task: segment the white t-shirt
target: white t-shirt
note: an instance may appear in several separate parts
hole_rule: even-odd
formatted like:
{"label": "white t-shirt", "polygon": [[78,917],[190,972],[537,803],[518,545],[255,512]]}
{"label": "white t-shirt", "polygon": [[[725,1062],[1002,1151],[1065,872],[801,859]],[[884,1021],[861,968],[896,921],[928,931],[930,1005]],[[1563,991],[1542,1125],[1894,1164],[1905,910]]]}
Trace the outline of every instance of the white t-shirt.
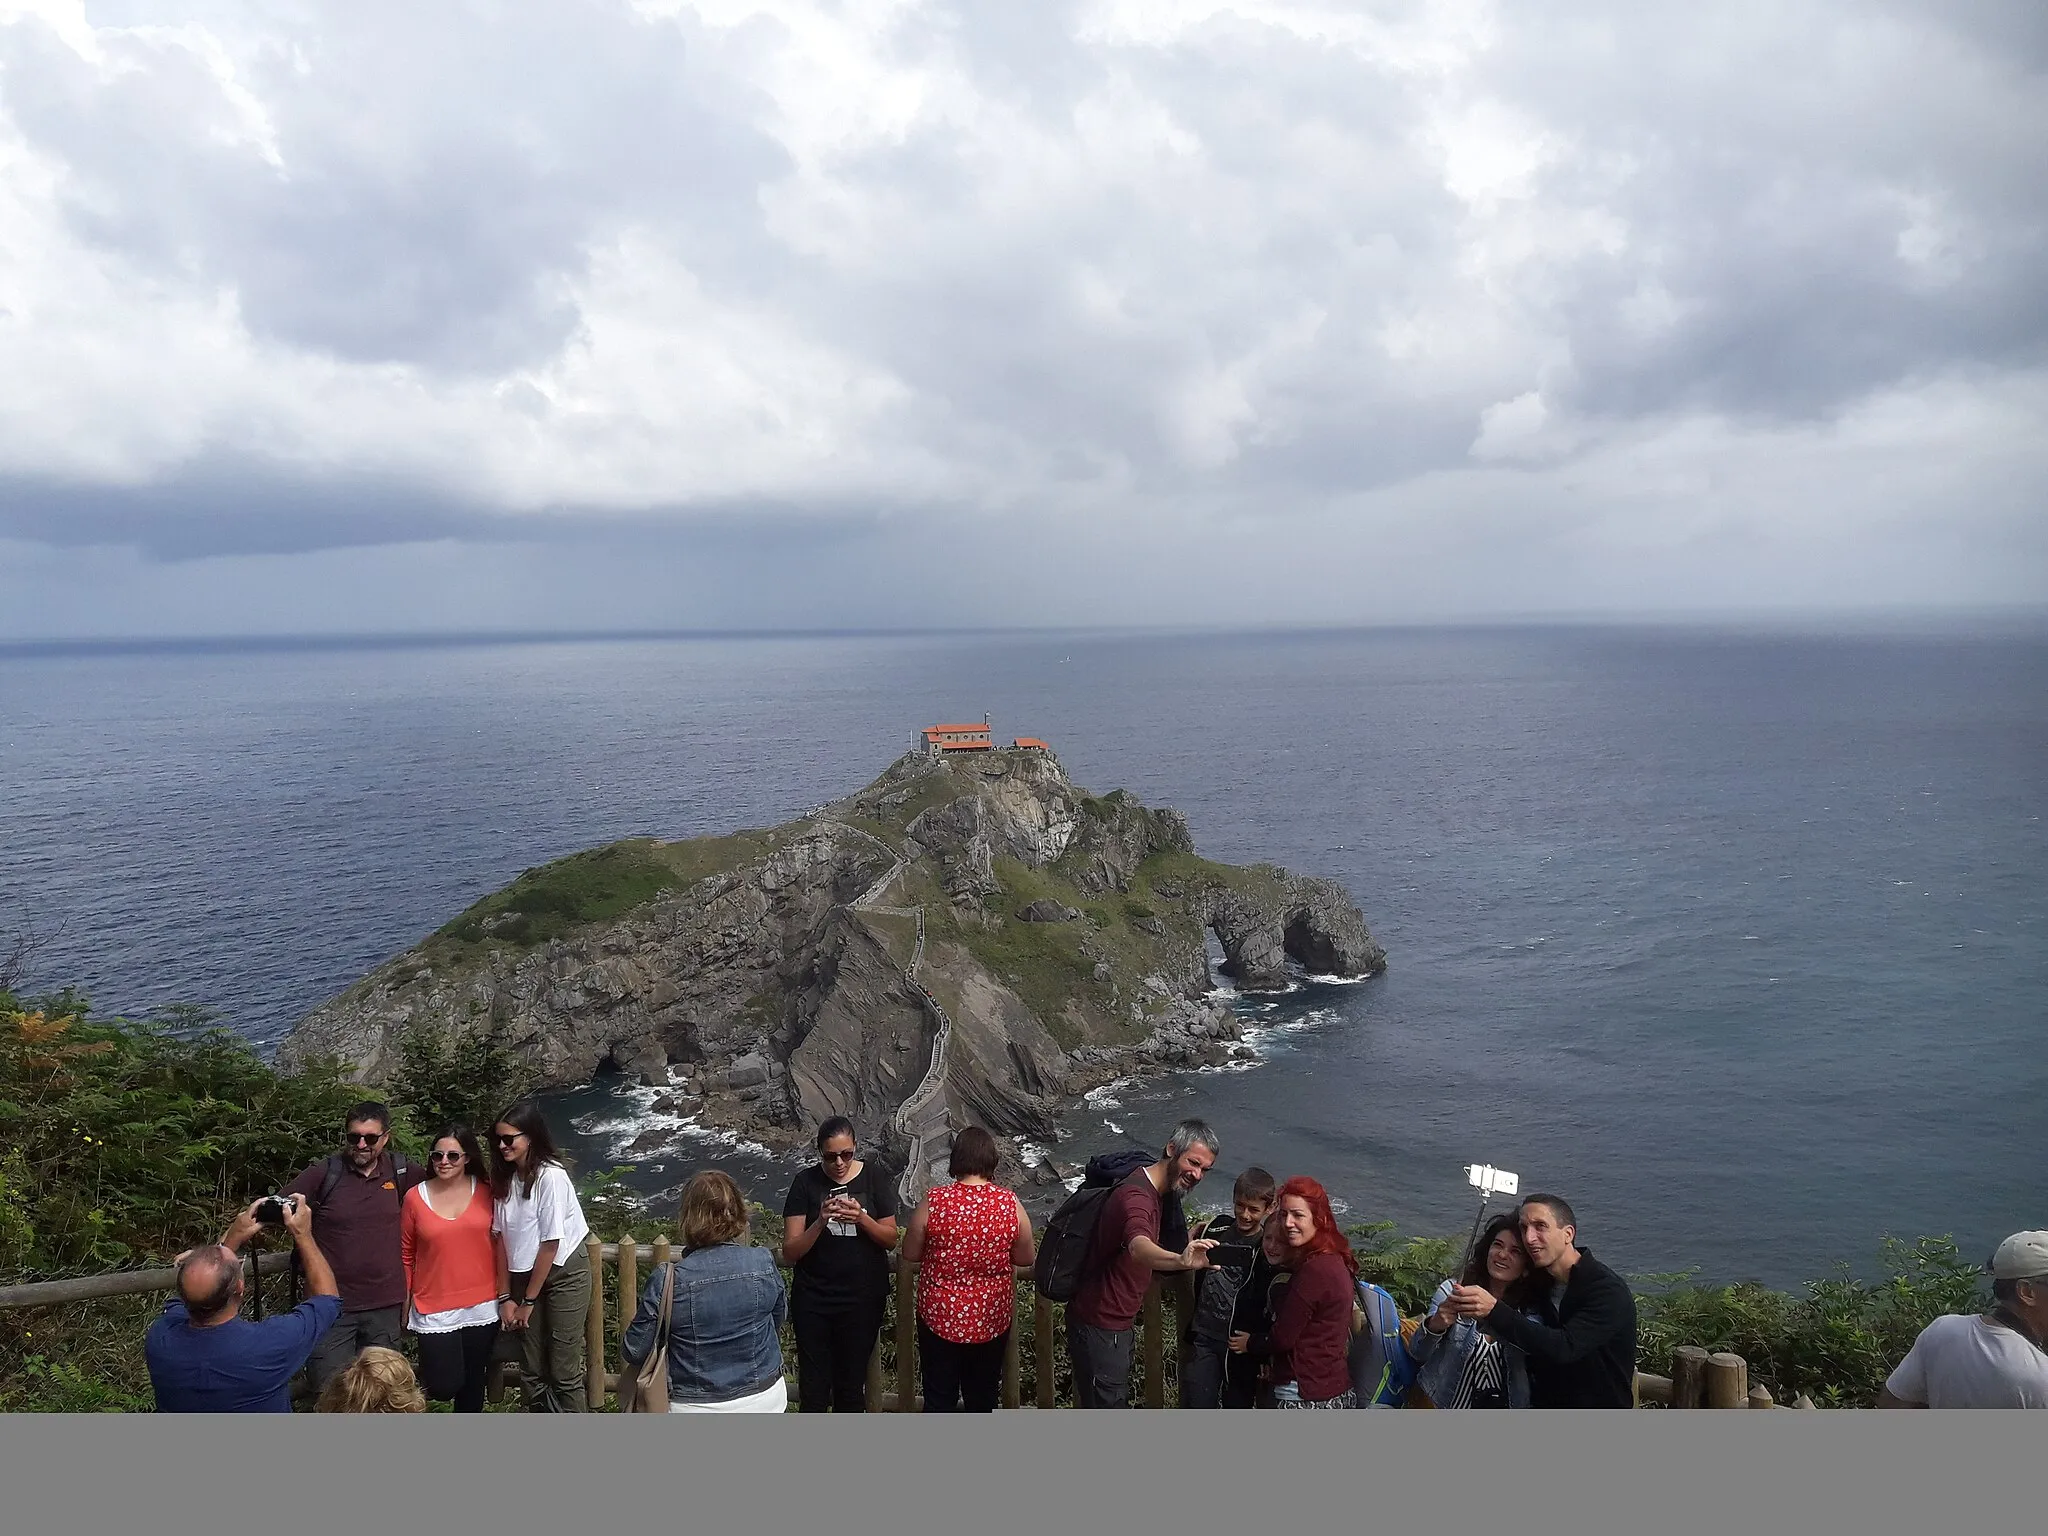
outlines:
{"label": "white t-shirt", "polygon": [[1931,1408],[2017,1408],[2048,1409],[2048,1355],[2015,1331],[1978,1316],[1947,1315],[1936,1318],[1921,1332],[1908,1354],[1886,1381],[1887,1390],[1905,1402],[1926,1404]]}
{"label": "white t-shirt", "polygon": [[530,1197],[524,1190],[522,1178],[515,1174],[508,1195],[495,1201],[493,1230],[503,1238],[508,1271],[515,1274],[532,1271],[541,1243],[552,1240],[558,1243],[555,1259],[557,1265],[567,1262],[588,1238],[589,1231],[572,1182],[566,1171],[556,1164],[545,1164],[535,1179]]}

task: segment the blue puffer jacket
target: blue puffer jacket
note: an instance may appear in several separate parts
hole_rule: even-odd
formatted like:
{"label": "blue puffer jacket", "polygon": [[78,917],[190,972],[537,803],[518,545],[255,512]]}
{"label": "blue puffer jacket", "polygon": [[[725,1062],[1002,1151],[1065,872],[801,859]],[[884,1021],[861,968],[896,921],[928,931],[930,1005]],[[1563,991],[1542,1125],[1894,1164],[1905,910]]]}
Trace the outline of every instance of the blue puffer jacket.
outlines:
{"label": "blue puffer jacket", "polygon": [[[689,1252],[676,1261],[669,1355],[670,1403],[712,1404],[732,1401],[764,1391],[783,1374],[779,1330],[788,1309],[782,1277],[769,1250],[734,1244],[723,1244]],[[654,1347],[664,1274],[658,1265],[647,1282],[623,1341],[624,1372],[629,1378]]]}

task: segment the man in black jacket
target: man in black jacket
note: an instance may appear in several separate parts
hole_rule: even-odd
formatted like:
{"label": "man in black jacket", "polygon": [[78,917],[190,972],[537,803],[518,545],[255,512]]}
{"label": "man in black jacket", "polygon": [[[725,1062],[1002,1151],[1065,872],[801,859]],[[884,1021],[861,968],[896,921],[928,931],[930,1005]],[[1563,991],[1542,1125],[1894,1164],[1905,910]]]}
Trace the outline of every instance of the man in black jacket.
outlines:
{"label": "man in black jacket", "polygon": [[1531,1321],[1511,1307],[1495,1308],[1495,1297],[1483,1287],[1459,1285],[1452,1292],[1453,1311],[1470,1318],[1493,1318],[1487,1330],[1504,1343],[1520,1347],[1527,1359],[1533,1408],[1632,1408],[1636,1359],[1636,1312],[1633,1294],[1621,1276],[1575,1245],[1576,1221],[1569,1204],[1554,1195],[1538,1194],[1525,1199],[1520,1210],[1521,1230],[1533,1269],[1549,1283],[1543,1302],[1545,1321]]}

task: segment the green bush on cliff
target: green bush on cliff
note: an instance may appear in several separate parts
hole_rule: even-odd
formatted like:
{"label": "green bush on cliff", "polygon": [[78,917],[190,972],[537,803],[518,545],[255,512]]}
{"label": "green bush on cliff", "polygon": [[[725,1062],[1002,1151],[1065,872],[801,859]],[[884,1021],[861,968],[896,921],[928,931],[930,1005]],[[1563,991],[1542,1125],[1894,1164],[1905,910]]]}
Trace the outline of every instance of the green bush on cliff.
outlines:
{"label": "green bush on cliff", "polygon": [[437,936],[472,945],[493,940],[520,947],[538,945],[577,925],[615,918],[683,881],[674,866],[657,855],[652,839],[634,839],[583,852],[526,871],[505,888],[476,903],[440,930]]}
{"label": "green bush on cliff", "polygon": [[397,1061],[385,1089],[392,1103],[403,1105],[421,1137],[431,1136],[439,1126],[452,1122],[469,1125],[483,1140],[500,1113],[533,1090],[538,1076],[532,1066],[516,1053],[502,1024],[494,1020],[474,1032],[460,1033],[418,1024],[401,1035],[397,1043]]}

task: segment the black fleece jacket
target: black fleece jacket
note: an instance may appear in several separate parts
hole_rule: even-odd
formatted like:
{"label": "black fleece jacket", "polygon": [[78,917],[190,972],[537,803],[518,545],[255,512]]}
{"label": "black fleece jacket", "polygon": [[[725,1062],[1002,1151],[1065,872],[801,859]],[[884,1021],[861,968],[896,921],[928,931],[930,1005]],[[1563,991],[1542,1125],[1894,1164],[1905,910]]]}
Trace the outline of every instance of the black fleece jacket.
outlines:
{"label": "black fleece jacket", "polygon": [[1487,1330],[1500,1340],[1517,1346],[1526,1354],[1533,1408],[1631,1408],[1636,1360],[1636,1312],[1634,1296],[1620,1275],[1594,1258],[1590,1250],[1580,1248],[1578,1260],[1568,1274],[1562,1300],[1552,1309],[1546,1300],[1544,1311],[1554,1324],[1531,1320],[1507,1306],[1496,1306],[1486,1321]]}

